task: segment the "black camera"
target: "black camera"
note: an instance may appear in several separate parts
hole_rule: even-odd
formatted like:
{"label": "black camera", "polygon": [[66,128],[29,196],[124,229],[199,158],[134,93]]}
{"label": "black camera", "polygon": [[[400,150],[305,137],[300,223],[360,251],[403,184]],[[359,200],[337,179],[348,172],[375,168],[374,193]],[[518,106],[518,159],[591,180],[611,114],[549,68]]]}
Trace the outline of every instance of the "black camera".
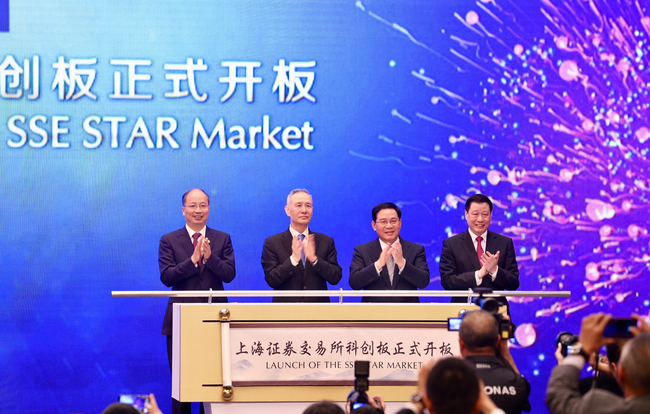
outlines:
{"label": "black camera", "polygon": [[579,336],[575,335],[568,332],[560,332],[557,336],[555,341],[556,349],[559,343],[561,346],[561,353],[565,358],[568,354],[568,353],[573,346],[574,345],[579,342]]}
{"label": "black camera", "polygon": [[511,321],[503,317],[503,315],[499,312],[500,302],[494,298],[485,298],[479,297],[479,300],[477,300],[477,304],[481,307],[481,309],[491,314],[496,318],[499,328],[500,336],[502,340],[506,340],[511,338],[515,328]]}
{"label": "black camera", "polygon": [[369,400],[366,392],[369,387],[369,381],[368,383],[370,361],[355,361],[354,366],[354,371],[355,377],[354,388],[349,394],[347,399],[350,411],[354,410],[362,406],[369,404]]}

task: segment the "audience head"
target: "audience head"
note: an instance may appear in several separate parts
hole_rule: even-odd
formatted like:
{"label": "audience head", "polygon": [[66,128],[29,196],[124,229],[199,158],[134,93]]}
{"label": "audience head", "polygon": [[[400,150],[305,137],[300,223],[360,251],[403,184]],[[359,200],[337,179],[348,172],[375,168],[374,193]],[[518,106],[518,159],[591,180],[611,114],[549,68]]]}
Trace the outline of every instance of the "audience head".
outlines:
{"label": "audience head", "polygon": [[459,334],[459,342],[463,356],[469,353],[495,354],[499,341],[499,327],[496,318],[491,314],[482,310],[476,310],[464,314],[460,327]]}
{"label": "audience head", "polygon": [[131,405],[117,402],[110,405],[103,410],[101,414],[139,414],[138,410]]}
{"label": "audience head", "polygon": [[475,368],[466,361],[455,357],[448,357],[438,361],[430,371],[427,379],[425,403],[432,414],[468,414],[477,412],[479,400],[480,386],[478,374]]}
{"label": "audience head", "polygon": [[618,339],[614,342],[606,345],[606,351],[607,361],[609,365],[610,375],[618,379],[618,373],[619,363],[622,347],[630,340],[626,338],[623,339]]}
{"label": "audience head", "polygon": [[650,395],[650,332],[643,332],[626,343],[622,349],[619,364],[619,379],[623,386],[626,397],[645,395]]}
{"label": "audience head", "polygon": [[365,405],[351,411],[350,414],[383,414],[384,412],[382,410],[371,405]]}
{"label": "audience head", "polygon": [[330,401],[320,401],[309,406],[302,414],[345,414],[345,411],[338,405]]}

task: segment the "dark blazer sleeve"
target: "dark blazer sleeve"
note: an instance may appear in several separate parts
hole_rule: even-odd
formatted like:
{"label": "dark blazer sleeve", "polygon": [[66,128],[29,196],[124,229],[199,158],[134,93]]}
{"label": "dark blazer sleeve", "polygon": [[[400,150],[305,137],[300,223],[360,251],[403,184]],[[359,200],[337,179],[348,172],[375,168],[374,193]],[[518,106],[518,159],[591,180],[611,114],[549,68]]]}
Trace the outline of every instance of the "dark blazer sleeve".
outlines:
{"label": "dark blazer sleeve", "polygon": [[169,288],[182,282],[189,277],[198,276],[199,270],[191,260],[191,255],[183,251],[183,248],[178,238],[178,231],[164,235],[161,239],[159,245],[159,265],[162,283]]}
{"label": "dark blazer sleeve", "polygon": [[473,269],[470,264],[466,264],[463,260],[459,260],[457,256],[462,255],[460,240],[455,238],[449,238],[443,241],[443,246],[439,264],[439,268],[441,279],[441,283],[444,289],[449,290],[465,290],[476,287],[475,271],[479,269]]}
{"label": "dark blazer sleeve", "polygon": [[379,257],[372,259],[368,244],[364,244],[355,247],[350,267],[350,271],[349,284],[352,289],[359,290],[364,288],[369,285],[378,281],[381,277],[377,271],[374,263]]}
{"label": "dark blazer sleeve", "polygon": [[271,288],[276,289],[280,287],[289,279],[297,275],[303,274],[300,269],[292,264],[290,257],[291,253],[284,251],[287,249],[282,244],[281,238],[283,233],[272,236],[266,239],[263,246],[261,261],[267,283]]}
{"label": "dark blazer sleeve", "polygon": [[315,265],[311,265],[312,272],[319,276],[332,285],[336,285],[342,278],[342,269],[338,263],[337,258],[337,252],[335,246],[334,241],[331,237],[320,234],[315,235],[317,261]]}
{"label": "dark blazer sleeve", "polygon": [[210,241],[211,255],[204,265],[202,276],[208,276],[213,278],[222,282],[228,283],[234,280],[236,274],[234,252],[230,236],[222,232],[216,232],[211,237],[207,232],[206,235]]}
{"label": "dark blazer sleeve", "polygon": [[499,290],[516,290],[520,287],[518,266],[517,264],[514,246],[512,239],[501,236],[505,240],[500,246],[505,246],[500,254],[496,279],[491,283]]}
{"label": "dark blazer sleeve", "polygon": [[580,370],[576,367],[569,365],[558,365],[553,370],[547,386],[547,391],[546,402],[551,413],[576,413],[583,412],[582,401],[582,397],[579,391],[579,380]]}
{"label": "dark blazer sleeve", "polygon": [[401,281],[405,281],[421,289],[423,289],[427,287],[430,281],[430,273],[428,268],[424,246],[417,244],[408,242],[407,246],[403,248],[406,263],[402,271],[399,275]]}

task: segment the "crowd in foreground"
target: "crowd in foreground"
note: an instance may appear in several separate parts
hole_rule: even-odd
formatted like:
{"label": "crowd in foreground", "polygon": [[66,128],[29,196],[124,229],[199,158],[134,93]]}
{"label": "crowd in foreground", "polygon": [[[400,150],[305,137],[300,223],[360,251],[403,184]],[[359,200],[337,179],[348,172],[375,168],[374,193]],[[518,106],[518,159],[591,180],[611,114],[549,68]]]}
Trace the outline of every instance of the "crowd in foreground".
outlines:
{"label": "crowd in foreground", "polygon": [[[583,318],[578,342],[572,343],[567,352],[561,352],[561,343],[556,354],[558,362],[552,373],[547,386],[546,403],[551,414],[594,413],[598,414],[621,413],[650,413],[650,326],[636,314],[631,317],[637,321],[637,325],[630,328],[630,339],[622,340],[604,336],[604,332],[612,317],[603,313],[596,313]],[[501,340],[497,319],[487,311],[480,310],[466,313],[461,324],[459,338],[462,358],[453,357],[434,359],[427,362],[420,371],[417,392],[396,414],[419,414],[427,412],[431,414],[501,414],[520,413],[531,409],[528,399],[531,387],[520,374],[508,350],[507,341]],[[372,396],[367,404],[355,409],[348,403],[345,410],[335,403],[327,401],[318,402],[308,407],[302,414],[384,414],[386,406],[381,396]],[[598,375],[587,389],[580,390],[585,381],[580,379],[581,370],[586,363],[592,363]],[[115,403],[106,408],[102,414],[137,414],[137,410],[130,405]],[[162,414],[152,393],[146,407],[150,414]],[[599,357],[599,351],[606,345],[609,359]],[[509,391],[501,394],[494,392],[496,386]]]}

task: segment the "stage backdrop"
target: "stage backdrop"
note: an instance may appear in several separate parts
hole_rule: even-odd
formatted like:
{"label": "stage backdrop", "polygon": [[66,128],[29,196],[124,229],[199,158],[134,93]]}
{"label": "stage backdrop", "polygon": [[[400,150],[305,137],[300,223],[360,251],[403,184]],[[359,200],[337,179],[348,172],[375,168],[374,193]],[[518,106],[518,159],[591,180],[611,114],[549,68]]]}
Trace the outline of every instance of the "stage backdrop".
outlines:
{"label": "stage backdrop", "polygon": [[393,201],[403,209],[402,237],[425,245],[431,272],[430,289],[441,289],[438,266],[443,238],[465,230],[463,202],[472,192],[490,194],[496,206],[491,229],[514,238],[519,261],[521,290],[572,290],[571,299],[512,299],[512,315],[519,328],[513,356],[533,385],[533,412],[543,413],[545,385],[554,363],[554,338],[559,331],[578,332],[581,316],[598,311],[648,314],[649,221],[648,216],[648,107],[650,14],[643,3],[602,1],[411,0],[155,1],[0,1],[0,197],[2,201],[0,253],[0,344],[0,413],[98,413],[121,393],[156,393],[164,412],[170,413],[170,376],[161,328],[165,298],[110,298],[111,290],[162,290],[157,261],[159,236],[182,227],[181,194],[198,186],[211,196],[209,225],[232,235],[238,275],[226,289],[267,289],[259,261],[264,238],[287,229],[289,221],[283,210],[289,190],[305,187],[314,195],[313,230],[333,236],[344,276],[337,288],[348,289],[348,269],[354,245],[374,239],[370,209],[379,202]]}

